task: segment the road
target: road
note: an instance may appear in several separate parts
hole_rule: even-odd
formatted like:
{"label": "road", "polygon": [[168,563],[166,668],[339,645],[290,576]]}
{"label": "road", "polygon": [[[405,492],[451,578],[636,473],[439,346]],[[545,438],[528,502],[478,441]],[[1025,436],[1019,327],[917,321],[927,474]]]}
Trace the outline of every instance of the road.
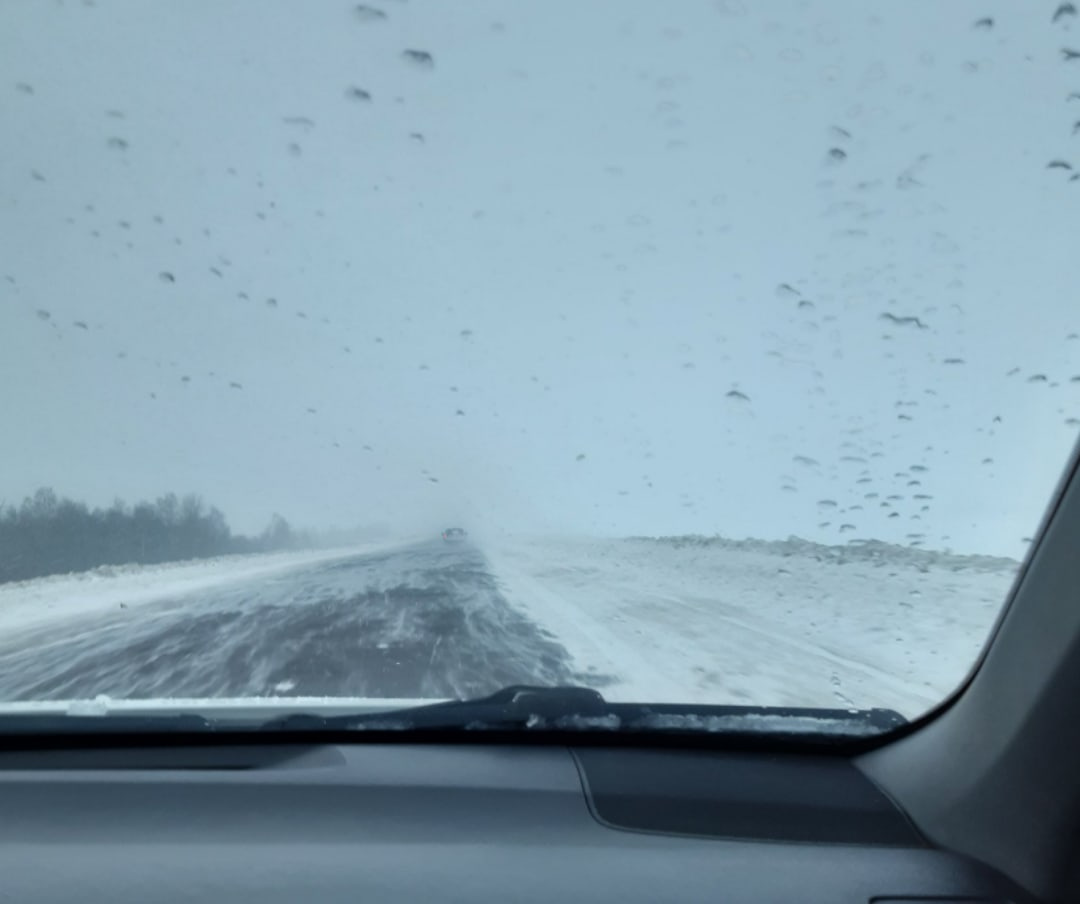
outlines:
{"label": "road", "polygon": [[469,697],[515,683],[554,684],[576,682],[566,649],[503,599],[481,553],[470,544],[445,544],[440,541],[299,568],[292,572],[88,617],[0,639],[0,700],[88,699],[101,694],[116,698],[263,696]]}

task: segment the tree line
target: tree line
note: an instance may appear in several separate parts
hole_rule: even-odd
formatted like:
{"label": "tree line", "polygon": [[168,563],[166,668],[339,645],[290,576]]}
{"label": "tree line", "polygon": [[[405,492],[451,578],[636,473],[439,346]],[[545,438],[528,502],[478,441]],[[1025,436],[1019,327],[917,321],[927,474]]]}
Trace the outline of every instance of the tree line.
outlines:
{"label": "tree line", "polygon": [[153,564],[241,553],[266,552],[307,546],[307,538],[294,532],[285,519],[275,513],[266,529],[256,537],[233,534],[219,508],[206,505],[198,495],[165,494],[152,502],[142,501],[129,506],[119,499],[108,508],[91,508],[82,502],[60,497],[50,488],[41,488],[17,506],[0,504],[0,583],[63,573],[83,571],[104,565]]}

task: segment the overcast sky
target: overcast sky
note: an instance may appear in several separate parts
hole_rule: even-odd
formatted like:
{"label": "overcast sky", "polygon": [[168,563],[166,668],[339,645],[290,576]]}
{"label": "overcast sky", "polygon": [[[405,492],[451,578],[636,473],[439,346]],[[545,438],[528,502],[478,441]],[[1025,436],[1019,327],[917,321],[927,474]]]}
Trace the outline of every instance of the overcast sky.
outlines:
{"label": "overcast sky", "polygon": [[1051,3],[649,2],[291,2],[10,1],[0,5],[0,497],[13,503],[43,484],[96,505],[193,490],[223,509],[235,529],[260,530],[274,510],[308,528],[381,522],[412,531],[456,524],[486,530],[806,537],[831,543],[867,538],[1020,556],[1076,439],[1080,408],[1080,184],[1080,63],[1062,52],[1080,48],[1080,24]]}

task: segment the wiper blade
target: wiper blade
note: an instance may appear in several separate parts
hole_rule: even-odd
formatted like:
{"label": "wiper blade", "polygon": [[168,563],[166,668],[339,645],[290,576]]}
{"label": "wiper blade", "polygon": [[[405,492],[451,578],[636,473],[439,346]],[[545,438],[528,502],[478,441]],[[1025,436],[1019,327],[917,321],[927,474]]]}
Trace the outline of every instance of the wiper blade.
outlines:
{"label": "wiper blade", "polygon": [[378,712],[325,716],[308,713],[293,713],[271,719],[260,727],[270,731],[379,731],[383,732],[442,731],[616,732],[650,734],[714,734],[733,735],[828,736],[839,739],[880,734],[907,723],[897,712],[883,709],[866,710],[714,705],[610,703],[595,689],[578,686],[540,687],[514,684],[485,697]]}
{"label": "wiper blade", "polygon": [[614,703],[606,701],[598,691],[589,687],[513,685],[481,698],[441,702],[372,712],[371,708],[342,715],[297,711],[266,720],[254,709],[213,706],[214,700],[185,700],[169,711],[154,711],[152,701],[138,712],[126,712],[106,703],[79,701],[56,704],[62,708],[0,712],[0,750],[5,737],[76,735],[116,737],[216,733],[220,736],[251,731],[298,733],[340,732],[457,734],[479,732],[532,733],[619,733],[651,738],[698,736],[775,738],[830,743],[883,734],[906,724],[906,720],[895,711],[718,705]]}
{"label": "wiper blade", "polygon": [[267,730],[299,731],[316,730],[480,730],[534,728],[550,719],[564,718],[568,714],[603,716],[611,706],[599,692],[591,688],[576,686],[543,686],[513,685],[501,689],[486,697],[448,701],[382,712],[325,716],[308,713],[293,713],[271,719],[260,727]]}
{"label": "wiper blade", "polygon": [[123,734],[138,735],[168,733],[192,733],[211,732],[221,729],[217,723],[198,714],[188,713],[157,715],[123,715],[113,714],[91,715],[71,715],[51,713],[32,713],[0,714],[0,737],[14,735],[49,735],[73,733],[82,734]]}

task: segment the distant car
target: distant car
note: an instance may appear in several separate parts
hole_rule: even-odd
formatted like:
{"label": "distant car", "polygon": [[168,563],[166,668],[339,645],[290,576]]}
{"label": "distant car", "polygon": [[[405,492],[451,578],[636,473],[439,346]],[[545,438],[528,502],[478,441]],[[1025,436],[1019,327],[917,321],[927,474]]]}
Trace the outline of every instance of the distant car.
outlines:
{"label": "distant car", "polygon": [[457,527],[453,527],[447,529],[442,532],[442,540],[449,542],[459,542],[464,541],[467,537],[467,533],[463,528]]}

